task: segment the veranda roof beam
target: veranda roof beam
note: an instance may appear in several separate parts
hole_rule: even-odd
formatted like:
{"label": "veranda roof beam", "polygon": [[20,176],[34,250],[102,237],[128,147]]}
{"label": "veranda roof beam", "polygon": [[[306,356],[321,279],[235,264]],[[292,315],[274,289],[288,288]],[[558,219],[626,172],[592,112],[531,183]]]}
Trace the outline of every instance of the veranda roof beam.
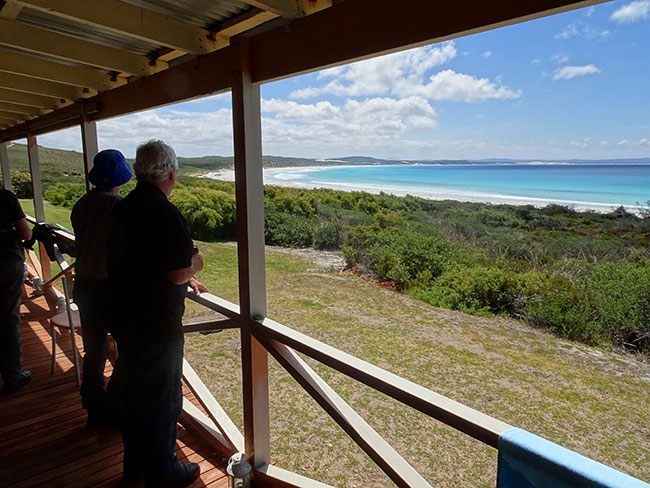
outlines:
{"label": "veranda roof beam", "polygon": [[218,32],[222,36],[232,37],[278,17],[278,15],[272,12],[263,10],[256,8],[254,8],[222,23]]}
{"label": "veranda roof beam", "polygon": [[24,50],[93,66],[111,71],[123,72],[139,76],[148,75],[167,68],[167,63],[160,61],[151,60],[147,57],[110,47],[105,46],[64,35],[6,20],[0,19],[0,44],[19,48]]}
{"label": "veranda roof beam", "polygon": [[0,111],[9,112],[20,115],[36,115],[40,114],[42,110],[40,108],[6,102],[0,102]]}
{"label": "veranda roof beam", "polygon": [[[68,100],[55,98],[47,96],[31,94],[4,88],[0,88],[0,102],[7,102],[22,105],[26,105],[31,107],[48,108],[53,109],[62,107],[69,104]],[[21,136],[26,138],[26,135]]]}
{"label": "veranda roof beam", "polygon": [[4,116],[0,113],[0,123],[2,123],[6,125],[13,125],[17,123],[22,122],[24,119],[16,117],[8,116]]}
{"label": "veranda roof beam", "polygon": [[244,0],[245,3],[273,13],[287,19],[294,19],[302,17],[331,6],[333,0]]}
{"label": "veranda roof beam", "polygon": [[0,71],[21,74],[35,78],[76,86],[89,88],[102,91],[111,89],[126,83],[126,79],[119,77],[114,77],[96,70],[66,65],[18,53],[0,50]]}
{"label": "veranda roof beam", "polygon": [[15,20],[18,15],[23,8],[23,4],[20,2],[11,0],[7,0],[4,4],[0,6],[0,18],[2,19]]}
{"label": "veranda roof beam", "polygon": [[22,121],[31,118],[27,115],[23,114],[17,114],[12,112],[8,112],[1,110],[0,111],[0,118],[7,120],[9,120]]}
{"label": "veranda roof beam", "polygon": [[101,28],[160,45],[194,54],[204,54],[228,45],[229,41],[226,37],[215,35],[206,29],[142,8],[117,0],[26,0],[22,2],[32,8],[60,17],[73,20],[89,26]]}
{"label": "veranda roof beam", "polygon": [[5,72],[0,72],[0,86],[17,91],[39,95],[76,100],[83,97],[90,97],[98,93],[94,90],[58,83]]}

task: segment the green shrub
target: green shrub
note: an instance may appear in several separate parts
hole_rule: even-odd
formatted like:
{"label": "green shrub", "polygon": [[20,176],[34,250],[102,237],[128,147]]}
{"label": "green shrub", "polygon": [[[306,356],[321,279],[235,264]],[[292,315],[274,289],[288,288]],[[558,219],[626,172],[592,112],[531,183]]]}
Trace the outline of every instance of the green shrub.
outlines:
{"label": "green shrub", "polygon": [[18,198],[32,198],[33,195],[33,191],[31,179],[31,175],[27,172],[15,171],[11,171],[10,176],[11,174],[12,189],[15,194]]}
{"label": "green shrub", "polygon": [[597,321],[597,314],[596,305],[593,294],[589,290],[575,284],[565,276],[544,274],[538,273],[537,280],[529,282],[526,292],[525,317],[531,323],[551,329],[560,336],[589,343],[603,342],[604,336]]}
{"label": "green shrub", "polygon": [[314,220],[306,217],[292,215],[280,212],[266,212],[265,217],[265,244],[296,248],[311,246],[314,239]]}
{"label": "green shrub", "polygon": [[174,191],[170,199],[177,207],[186,220],[192,236],[198,239],[207,240],[233,238],[235,234],[235,203],[234,196],[223,191],[200,187],[194,188],[182,186]]}
{"label": "green shrub", "polygon": [[359,266],[361,271],[372,275],[382,281],[394,281],[399,288],[404,288],[413,283],[419,273],[423,271],[429,271],[433,277],[440,275],[446,266],[454,256],[451,244],[438,233],[427,235],[412,233],[404,229],[382,229],[376,225],[371,226],[359,226],[349,232],[343,247],[344,256],[350,266]]}
{"label": "green shrub", "polygon": [[436,306],[458,310],[468,313],[483,315],[515,314],[519,309],[524,286],[522,277],[518,274],[495,267],[477,266],[473,267],[455,266],[445,272],[433,281],[427,280],[428,276],[421,276],[417,284],[409,293],[414,297]]}
{"label": "green shrub", "polygon": [[339,249],[343,241],[343,227],[336,223],[331,223],[322,226],[316,227],[313,234],[313,248],[320,249],[332,250]]}
{"label": "green shrub", "polygon": [[637,255],[633,261],[625,263],[603,263],[593,266],[591,274],[581,281],[582,286],[593,294],[601,333],[611,339],[615,343],[633,349],[650,351],[650,262],[646,259]]}
{"label": "green shrub", "polygon": [[72,207],[86,192],[85,184],[79,183],[57,183],[46,190],[44,194],[45,198],[52,204],[65,207]]}

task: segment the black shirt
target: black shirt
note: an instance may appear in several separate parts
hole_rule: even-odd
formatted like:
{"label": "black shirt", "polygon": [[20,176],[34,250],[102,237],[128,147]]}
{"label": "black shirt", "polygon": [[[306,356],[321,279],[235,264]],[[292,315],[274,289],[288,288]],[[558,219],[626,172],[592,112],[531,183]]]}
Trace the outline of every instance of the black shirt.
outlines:
{"label": "black shirt", "polygon": [[15,222],[26,217],[16,196],[10,190],[2,189],[0,192],[0,260],[12,260],[17,259],[24,260],[24,250],[16,235]]}
{"label": "black shirt", "polygon": [[115,294],[115,309],[121,317],[115,327],[122,328],[122,333],[141,339],[165,342],[182,338],[182,318],[187,285],[175,285],[168,280],[165,273],[191,266],[193,244],[184,218],[158,187],[144,182],[138,182],[137,187],[117,205],[112,214],[109,241],[108,271],[112,289]]}
{"label": "black shirt", "polygon": [[122,197],[107,190],[95,189],[85,194],[74,206],[70,217],[74,230],[76,241],[77,258],[75,267],[76,273],[79,277],[96,280],[108,278],[107,263],[107,239],[111,212],[122,199]]}

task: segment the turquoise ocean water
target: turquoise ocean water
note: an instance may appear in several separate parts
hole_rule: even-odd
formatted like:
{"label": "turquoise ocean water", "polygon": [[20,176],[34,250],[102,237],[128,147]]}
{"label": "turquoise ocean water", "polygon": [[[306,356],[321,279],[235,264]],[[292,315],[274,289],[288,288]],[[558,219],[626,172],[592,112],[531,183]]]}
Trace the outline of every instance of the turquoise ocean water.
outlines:
{"label": "turquoise ocean water", "polygon": [[391,193],[399,195],[411,194],[428,198],[500,203],[545,205],[551,203],[574,206],[579,209],[593,209],[606,211],[618,206],[635,207],[639,204],[644,205],[650,198],[650,165],[629,163],[606,164],[564,163],[491,163],[487,164],[421,165],[391,165],[294,168],[273,169],[265,171],[265,183],[288,186],[311,187],[325,187],[341,189]]}

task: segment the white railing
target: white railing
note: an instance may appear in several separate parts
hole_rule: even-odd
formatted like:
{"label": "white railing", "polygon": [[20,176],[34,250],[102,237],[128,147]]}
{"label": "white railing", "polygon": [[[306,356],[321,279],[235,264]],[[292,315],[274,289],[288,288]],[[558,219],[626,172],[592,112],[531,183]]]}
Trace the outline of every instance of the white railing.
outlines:
{"label": "white railing", "polygon": [[[325,411],[399,487],[431,487],[429,483],[402,457],[313,370],[296,353],[301,353],[462,432],[497,449],[499,436],[513,427],[509,425],[360,359],[267,318],[251,319],[241,315],[239,306],[209,293],[196,294],[188,287],[188,298],[222,315],[226,318],[182,326],[185,333],[213,331],[244,327],[249,329],[254,337]],[[230,453],[245,452],[245,438],[186,360],[184,360],[183,377],[186,384],[206,411],[207,415],[186,399],[183,410],[204,430],[223,446]],[[327,485],[266,463],[255,468],[255,480],[265,485],[295,487],[323,487]],[[74,234],[56,229],[55,234],[60,239],[74,243]],[[35,219],[28,217],[30,223],[36,223]]]}

